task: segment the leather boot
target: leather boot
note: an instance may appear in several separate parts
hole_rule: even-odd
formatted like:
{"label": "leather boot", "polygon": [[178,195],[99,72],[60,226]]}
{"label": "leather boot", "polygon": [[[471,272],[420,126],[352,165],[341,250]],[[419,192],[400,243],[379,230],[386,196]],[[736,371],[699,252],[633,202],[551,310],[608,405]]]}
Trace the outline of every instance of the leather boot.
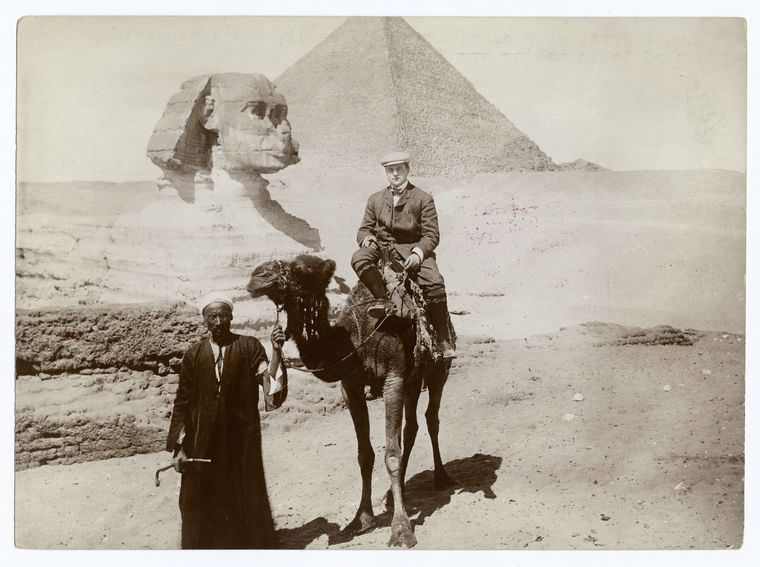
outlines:
{"label": "leather boot", "polygon": [[456,358],[456,353],[451,343],[449,332],[447,303],[445,299],[428,303],[428,313],[430,322],[434,329],[436,337],[436,351],[445,359],[451,359]]}
{"label": "leather boot", "polygon": [[393,304],[388,298],[385,284],[378,268],[374,266],[370,266],[360,273],[359,277],[375,298],[375,301],[369,307],[367,311],[370,316],[377,318],[383,318],[393,310]]}

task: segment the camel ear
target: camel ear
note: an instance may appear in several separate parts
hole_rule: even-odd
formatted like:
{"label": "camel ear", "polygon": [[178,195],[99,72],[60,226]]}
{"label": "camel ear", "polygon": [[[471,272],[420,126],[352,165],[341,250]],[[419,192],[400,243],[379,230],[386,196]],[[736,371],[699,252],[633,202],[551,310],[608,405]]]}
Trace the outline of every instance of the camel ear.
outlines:
{"label": "camel ear", "polygon": [[323,294],[328,286],[334,273],[336,265],[333,260],[324,260],[316,256],[310,255],[299,255],[290,263],[289,267],[300,287],[309,293]]}
{"label": "camel ear", "polygon": [[332,278],[336,269],[336,262],[331,259],[326,259],[324,265],[324,273],[329,274],[326,279],[329,280]]}
{"label": "camel ear", "polygon": [[181,89],[170,98],[162,116],[156,125],[148,144],[147,154],[151,161],[163,169],[192,171],[207,166],[209,162],[210,146],[199,120],[203,105],[204,97],[210,93],[210,76],[204,75],[189,80],[182,84]]}

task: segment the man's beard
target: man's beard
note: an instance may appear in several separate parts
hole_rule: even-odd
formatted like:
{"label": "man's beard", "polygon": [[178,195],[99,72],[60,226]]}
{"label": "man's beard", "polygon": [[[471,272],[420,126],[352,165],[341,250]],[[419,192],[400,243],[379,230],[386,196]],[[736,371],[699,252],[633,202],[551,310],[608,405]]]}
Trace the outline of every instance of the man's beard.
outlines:
{"label": "man's beard", "polygon": [[218,329],[211,330],[211,334],[215,341],[218,339],[224,339],[228,337],[231,333],[230,328],[216,328]]}

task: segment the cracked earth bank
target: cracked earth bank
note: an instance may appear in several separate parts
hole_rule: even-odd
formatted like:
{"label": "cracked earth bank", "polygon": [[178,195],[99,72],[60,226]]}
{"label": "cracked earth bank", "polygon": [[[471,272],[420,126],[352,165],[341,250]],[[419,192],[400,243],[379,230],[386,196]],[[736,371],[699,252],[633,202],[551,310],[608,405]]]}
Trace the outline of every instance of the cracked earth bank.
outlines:
{"label": "cracked earth bank", "polygon": [[[744,336],[736,334],[681,331],[664,328],[646,331],[605,324],[585,324],[552,334],[507,341],[463,336],[441,408],[441,441],[444,463],[459,487],[440,493],[432,490],[432,455],[423,420],[409,465],[407,504],[420,549],[637,549],[736,548],[742,544],[744,447]],[[338,392],[313,378],[294,371],[288,404],[303,405],[311,398],[323,408],[320,412],[273,412],[265,418],[264,453],[269,494],[283,547],[294,549],[384,549],[389,537],[389,518],[380,501],[388,482],[382,459],[383,401],[369,401],[373,441],[377,454],[373,483],[378,529],[350,539],[340,532],[353,516],[361,492],[354,437],[348,412],[332,402]],[[178,484],[173,471],[163,473],[161,486],[154,486],[154,470],[169,461],[166,452],[64,465],[54,464],[16,471],[16,545],[37,548],[177,548],[179,543]],[[421,417],[427,398],[423,393],[418,411]]]}

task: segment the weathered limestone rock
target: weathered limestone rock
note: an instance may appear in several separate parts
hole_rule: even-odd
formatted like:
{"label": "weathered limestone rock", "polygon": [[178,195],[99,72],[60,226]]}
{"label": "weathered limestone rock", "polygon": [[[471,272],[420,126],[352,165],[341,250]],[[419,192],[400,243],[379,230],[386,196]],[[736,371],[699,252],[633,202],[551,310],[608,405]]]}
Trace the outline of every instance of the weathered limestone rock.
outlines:
{"label": "weathered limestone rock", "polygon": [[[180,91],[171,98],[149,141],[147,152],[150,159],[164,170],[191,172],[217,167],[230,171],[254,171],[260,173],[271,173],[298,162],[298,143],[292,138],[290,125],[287,119],[287,102],[264,75],[254,74],[227,73],[196,77],[183,83]],[[212,157],[216,148],[221,150]]]}
{"label": "weathered limestone rock", "polygon": [[293,137],[286,99],[264,75],[227,73],[197,77],[185,82],[178,93],[171,97],[148,143],[147,156],[164,172],[157,184],[158,192],[142,210],[122,213],[107,228],[78,246],[79,257],[91,258],[102,302],[169,300],[183,299],[191,302],[212,289],[231,291],[242,300],[247,298],[244,287],[252,267],[275,256],[287,258],[322,249],[319,232],[303,220],[287,213],[271,195],[264,174],[272,173],[299,162],[298,143]]}
{"label": "weathered limestone rock", "polygon": [[16,374],[59,373],[95,369],[112,371],[121,367],[136,370],[158,370],[160,364],[178,371],[182,356],[188,347],[205,333],[205,328],[196,308],[180,303],[167,304],[130,305],[44,310],[19,310],[16,319]]}

